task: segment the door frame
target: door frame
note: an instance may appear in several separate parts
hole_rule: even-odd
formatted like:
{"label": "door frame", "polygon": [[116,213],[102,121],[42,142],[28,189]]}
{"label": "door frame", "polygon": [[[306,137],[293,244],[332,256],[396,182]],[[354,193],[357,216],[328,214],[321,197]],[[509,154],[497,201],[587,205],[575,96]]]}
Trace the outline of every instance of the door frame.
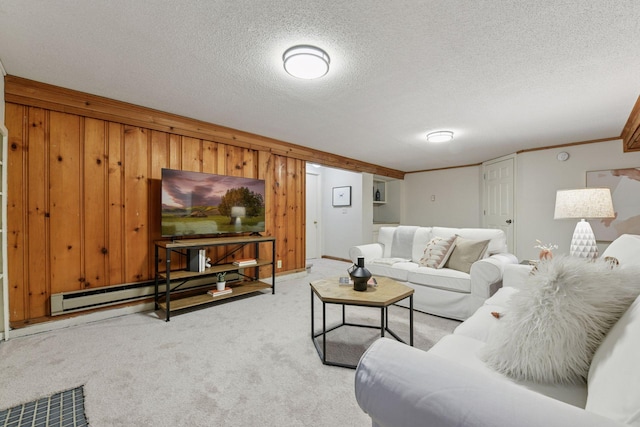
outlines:
{"label": "door frame", "polygon": [[[321,198],[322,192],[322,177],[321,173],[307,170],[305,175],[312,175],[316,177],[316,187],[315,196],[317,220],[315,249],[316,251],[316,258],[322,258],[322,243],[322,202]],[[309,222],[308,213],[309,215],[308,209],[305,208],[305,223]],[[311,196],[307,192],[305,195],[305,204],[307,204],[307,199]],[[305,253],[305,260],[309,259],[308,254]],[[308,239],[308,234],[305,229],[305,235]],[[305,252],[306,250],[306,241],[305,239]],[[305,193],[306,191],[306,185],[305,187]]]}
{"label": "door frame", "polygon": [[[8,263],[7,258],[8,254],[7,247],[7,191],[8,187],[7,182],[7,168],[8,164],[7,160],[8,150],[8,131],[6,127],[0,123],[0,137],[2,140],[2,165],[1,167],[2,171],[1,204],[1,222],[0,226],[1,232],[2,258],[0,261],[2,263],[1,284],[2,287],[1,292],[2,318],[2,329],[0,332],[0,339],[8,340],[9,336],[10,322],[8,279]],[[3,75],[0,72],[0,77]]]}
{"label": "door frame", "polygon": [[512,159],[513,161],[513,177],[512,181],[513,189],[512,235],[512,245],[509,249],[511,253],[516,254],[517,242],[517,231],[518,227],[517,214],[517,153],[511,154],[487,161],[482,163],[482,195],[481,193],[482,200],[482,226],[486,228],[487,227],[486,220],[486,215],[483,214],[487,209],[486,200],[487,202],[486,195],[487,191],[486,186],[486,167],[495,163],[498,163],[505,160]]}

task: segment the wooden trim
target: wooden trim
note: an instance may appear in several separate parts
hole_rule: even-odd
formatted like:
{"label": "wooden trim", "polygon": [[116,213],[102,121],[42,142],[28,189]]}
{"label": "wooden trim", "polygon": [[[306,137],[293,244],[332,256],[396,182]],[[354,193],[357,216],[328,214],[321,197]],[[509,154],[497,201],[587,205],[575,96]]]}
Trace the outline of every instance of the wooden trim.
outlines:
{"label": "wooden trim", "polygon": [[516,152],[516,154],[551,149],[567,147],[596,143],[618,140],[621,138],[618,135],[617,137],[613,137],[591,140],[584,141],[562,144],[526,149],[521,150]]}
{"label": "wooden trim", "polygon": [[[592,140],[547,146],[533,148],[520,150],[511,154],[520,154],[528,152],[538,151],[559,148],[603,142],[612,141],[621,139],[621,137],[611,137],[605,138]],[[404,174],[409,174],[425,172],[429,172],[467,167],[480,166],[484,163],[496,159],[491,159],[481,163],[464,165],[440,168],[424,170],[413,171],[409,171]],[[640,144],[639,147],[632,151],[640,150]]]}
{"label": "wooden trim", "polygon": [[431,172],[436,171],[453,169],[471,167],[477,166],[481,166],[483,164],[481,163],[478,163],[474,164],[462,165],[447,167],[439,168],[423,170],[411,171],[405,173],[408,174],[419,173],[426,172]]}
{"label": "wooden trim", "polygon": [[640,151],[640,96],[639,96],[623,129],[621,136],[623,140],[623,152]]}
{"label": "wooden trim", "polygon": [[200,139],[218,142],[239,147],[268,152],[279,155],[332,167],[400,179],[404,179],[404,172],[321,151],[282,141],[246,132],[148,108],[26,79],[19,77],[8,75],[5,78],[5,102],[41,108],[135,126]]}
{"label": "wooden trim", "polygon": [[352,262],[351,260],[338,257],[331,256],[325,255],[324,255],[320,258],[333,260],[346,262],[350,263]]}

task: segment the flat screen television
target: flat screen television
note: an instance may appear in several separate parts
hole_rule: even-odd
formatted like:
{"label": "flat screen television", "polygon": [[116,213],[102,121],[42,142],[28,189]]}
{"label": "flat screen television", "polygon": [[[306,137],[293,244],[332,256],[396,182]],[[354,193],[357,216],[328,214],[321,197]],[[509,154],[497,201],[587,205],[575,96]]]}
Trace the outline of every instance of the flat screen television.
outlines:
{"label": "flat screen television", "polygon": [[259,233],[265,231],[265,180],[168,169],[162,169],[161,182],[162,193],[161,198],[161,233],[163,237],[196,236],[236,233]]}

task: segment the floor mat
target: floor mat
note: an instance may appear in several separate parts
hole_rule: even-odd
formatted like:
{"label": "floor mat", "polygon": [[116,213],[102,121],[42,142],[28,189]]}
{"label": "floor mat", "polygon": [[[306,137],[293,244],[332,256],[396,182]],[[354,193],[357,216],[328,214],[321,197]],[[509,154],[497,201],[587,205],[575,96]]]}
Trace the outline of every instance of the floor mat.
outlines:
{"label": "floor mat", "polygon": [[7,409],[0,410],[0,427],[74,427],[89,426],[85,416],[83,387],[81,386],[76,388],[60,392],[53,395]]}

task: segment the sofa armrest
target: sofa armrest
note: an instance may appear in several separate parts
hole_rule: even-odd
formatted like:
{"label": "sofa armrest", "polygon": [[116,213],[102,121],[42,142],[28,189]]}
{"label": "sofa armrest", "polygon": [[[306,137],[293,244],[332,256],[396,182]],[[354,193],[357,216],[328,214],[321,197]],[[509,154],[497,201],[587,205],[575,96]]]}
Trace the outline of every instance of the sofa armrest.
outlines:
{"label": "sofa armrest", "polygon": [[383,253],[384,248],[381,243],[372,243],[369,244],[354,246],[349,249],[349,256],[352,261],[356,263],[358,257],[365,257],[365,263],[370,262],[374,259],[378,259],[383,257]]}
{"label": "sofa armrest", "polygon": [[505,266],[513,264],[517,264],[518,261],[514,254],[507,253],[500,253],[477,261],[472,264],[470,271],[471,293],[485,299],[489,298],[498,290],[502,283]]}
{"label": "sofa armrest", "polygon": [[382,338],[373,343],[362,357],[358,365],[355,376],[355,393],[358,404],[372,419],[374,425],[391,427],[414,426],[418,425],[431,426],[512,427],[556,427],[576,426],[587,427],[622,427],[623,425],[612,420],[532,391],[497,376],[488,375],[457,363],[389,339]]}
{"label": "sofa armrest", "polygon": [[503,286],[508,287],[506,286],[515,288],[520,289],[525,282],[527,278],[531,273],[533,266],[520,264],[516,264],[507,266],[504,271]]}

